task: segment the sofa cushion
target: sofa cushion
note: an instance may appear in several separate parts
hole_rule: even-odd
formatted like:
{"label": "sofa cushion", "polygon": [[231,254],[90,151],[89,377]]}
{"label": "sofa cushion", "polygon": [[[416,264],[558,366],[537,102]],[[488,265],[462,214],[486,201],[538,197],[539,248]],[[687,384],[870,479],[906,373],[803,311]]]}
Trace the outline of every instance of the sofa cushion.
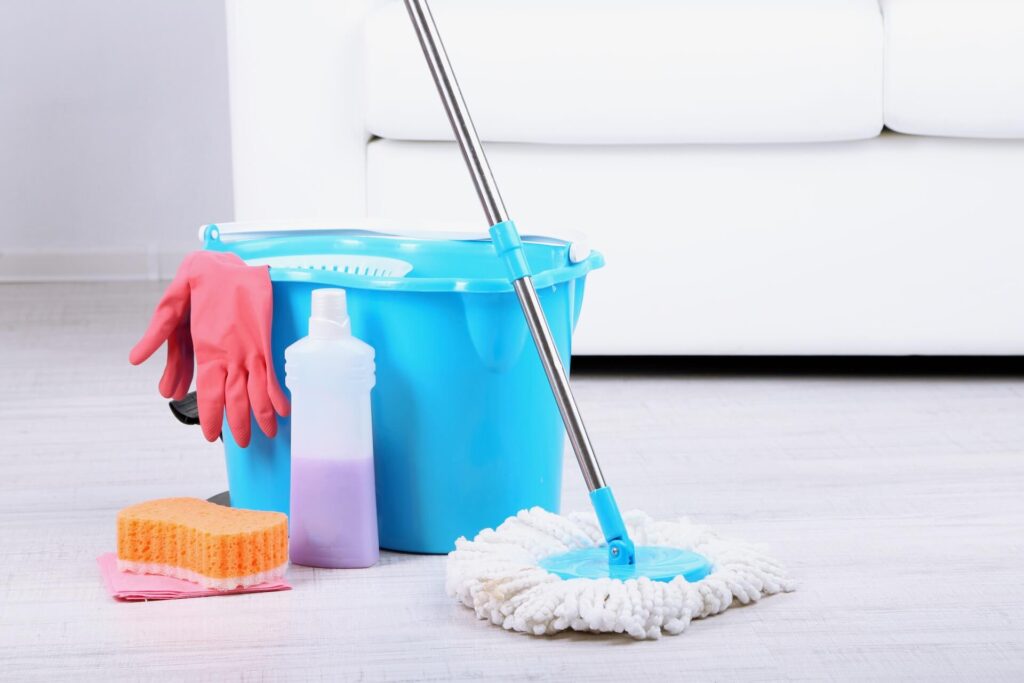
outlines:
{"label": "sofa cushion", "polygon": [[1024,138],[1024,3],[1019,0],[882,0],[886,37],[885,80],[885,122],[891,129],[912,134],[969,137]]}
{"label": "sofa cushion", "polygon": [[[882,128],[882,24],[876,0],[543,0],[436,0],[430,4],[483,140],[540,143],[710,143],[831,141],[874,137]],[[370,16],[365,29],[366,119],[369,131],[379,137],[408,140],[451,140],[448,124],[402,3],[392,1]]]}
{"label": "sofa cushion", "polygon": [[[1024,346],[1024,274],[1019,265],[1024,242],[1019,216],[1019,187],[1024,161],[1024,141],[947,139],[887,134],[863,142],[783,145],[593,146],[490,144],[487,152],[509,208],[524,235],[574,229],[588,233],[590,246],[606,255],[607,267],[588,276],[582,319],[573,340],[573,353],[714,355],[841,354],[1020,354]],[[483,224],[479,204],[455,144],[377,140],[367,146],[367,211],[399,225],[418,225],[426,217]]]}

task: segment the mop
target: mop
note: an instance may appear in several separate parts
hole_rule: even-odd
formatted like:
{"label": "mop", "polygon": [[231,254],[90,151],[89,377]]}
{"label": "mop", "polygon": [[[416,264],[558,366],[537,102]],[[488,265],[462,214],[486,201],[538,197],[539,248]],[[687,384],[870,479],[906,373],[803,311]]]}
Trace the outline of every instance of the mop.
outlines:
{"label": "mop", "polygon": [[483,530],[471,541],[461,537],[447,559],[447,592],[475,611],[477,616],[510,630],[542,635],[565,631],[625,633],[638,640],[682,633],[692,619],[718,614],[735,602],[745,604],[795,587],[783,568],[757,547],[721,538],[685,520],[658,522],[637,511],[622,515],[600,468],[532,280],[519,233],[506,210],[426,0],[404,0],[453,131],[484,210],[494,247],[506,266],[589,492],[594,513],[561,517],[539,508],[522,511],[493,530]]}

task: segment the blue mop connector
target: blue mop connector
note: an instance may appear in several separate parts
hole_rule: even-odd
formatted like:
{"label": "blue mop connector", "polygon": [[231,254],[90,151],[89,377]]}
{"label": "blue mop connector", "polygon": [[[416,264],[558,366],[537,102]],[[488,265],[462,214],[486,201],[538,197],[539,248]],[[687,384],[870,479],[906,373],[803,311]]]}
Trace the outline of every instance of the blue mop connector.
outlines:
{"label": "blue mop connector", "polygon": [[629,536],[611,489],[606,486],[595,490],[590,493],[591,501],[607,544],[610,564],[617,565],[631,565],[636,563],[635,550],[634,544]]}
{"label": "blue mop connector", "polygon": [[531,275],[531,271],[523,250],[523,243],[513,221],[509,220],[494,224],[489,231],[497,253],[505,263],[509,273],[511,281],[515,281]]}

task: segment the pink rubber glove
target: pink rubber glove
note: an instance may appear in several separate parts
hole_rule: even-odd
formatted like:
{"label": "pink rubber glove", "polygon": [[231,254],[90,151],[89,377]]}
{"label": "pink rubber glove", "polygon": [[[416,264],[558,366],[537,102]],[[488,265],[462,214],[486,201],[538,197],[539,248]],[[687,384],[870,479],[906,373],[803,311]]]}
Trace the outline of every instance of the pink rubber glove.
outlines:
{"label": "pink rubber glove", "polygon": [[248,266],[235,254],[198,250],[186,257],[158,305],[146,333],[130,352],[129,359],[134,366],[144,362],[166,341],[167,345],[167,363],[158,388],[165,398],[182,399],[188,392],[196,363],[196,388],[200,422],[205,439],[213,442],[220,434],[225,409],[232,436],[239,446],[246,447],[251,439],[250,410],[262,432],[272,438],[277,432],[276,413],[286,417],[290,411],[289,403],[275,376],[271,350],[272,291],[268,268]]}

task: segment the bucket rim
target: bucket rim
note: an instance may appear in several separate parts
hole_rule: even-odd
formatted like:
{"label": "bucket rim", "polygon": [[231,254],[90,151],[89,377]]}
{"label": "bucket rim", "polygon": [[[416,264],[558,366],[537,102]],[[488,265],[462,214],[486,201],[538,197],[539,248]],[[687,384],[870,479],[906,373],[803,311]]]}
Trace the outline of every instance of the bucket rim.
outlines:
{"label": "bucket rim", "polygon": [[[396,240],[394,247],[398,249],[426,242],[491,242],[490,238],[475,235],[462,239],[431,236],[428,232],[422,237],[409,233],[400,234],[360,228],[269,231],[239,239],[223,241],[215,223],[205,226],[203,238],[205,250],[235,253],[243,259],[254,259],[272,254],[295,255],[311,253],[309,247],[319,244],[337,247],[347,243],[355,247],[367,239]],[[387,277],[300,268],[270,267],[271,282],[320,284],[350,289],[414,292],[502,293],[513,291],[512,282],[506,277]],[[586,257],[575,262],[569,255],[573,244],[556,239],[541,238],[537,241],[525,240],[531,249],[550,249],[564,252],[559,261],[564,265],[539,269],[533,274],[534,287],[542,289],[583,277],[591,271],[604,266],[605,260],[600,252],[588,249]]]}

